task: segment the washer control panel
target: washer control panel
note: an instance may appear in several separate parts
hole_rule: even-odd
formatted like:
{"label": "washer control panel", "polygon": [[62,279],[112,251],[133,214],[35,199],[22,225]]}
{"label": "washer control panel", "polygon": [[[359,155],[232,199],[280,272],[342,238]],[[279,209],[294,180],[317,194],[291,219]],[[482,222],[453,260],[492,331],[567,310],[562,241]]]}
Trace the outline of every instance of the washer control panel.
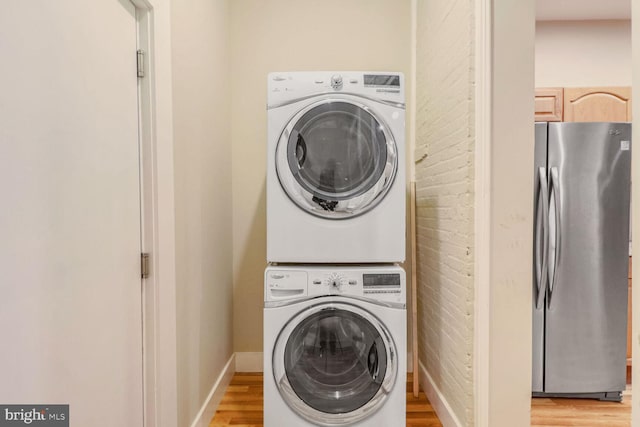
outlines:
{"label": "washer control panel", "polygon": [[302,267],[283,267],[269,266],[265,272],[265,301],[276,301],[333,295],[361,297],[387,302],[406,303],[406,279],[404,270],[397,266],[373,267],[343,267],[339,268],[323,267],[306,268]]}

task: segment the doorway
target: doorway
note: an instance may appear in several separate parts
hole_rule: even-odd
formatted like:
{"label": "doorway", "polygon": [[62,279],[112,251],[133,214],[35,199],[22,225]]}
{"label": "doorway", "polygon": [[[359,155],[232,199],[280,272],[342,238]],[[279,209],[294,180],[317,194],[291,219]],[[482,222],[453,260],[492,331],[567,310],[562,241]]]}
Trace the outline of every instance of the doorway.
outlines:
{"label": "doorway", "polygon": [[[536,70],[535,74],[537,121],[572,121],[631,122],[631,81],[632,69],[631,46],[631,1],[610,1],[605,5],[598,2],[554,2],[546,0],[537,0],[536,47]],[[629,426],[631,418],[631,315],[627,337],[627,390],[623,392],[622,404],[593,401],[562,399],[534,399],[532,403],[532,426],[541,425],[557,418],[570,418],[580,425],[591,425],[589,420],[580,418],[589,408],[591,423],[596,413],[609,419],[609,425]],[[631,242],[629,242],[628,309],[631,313]]]}

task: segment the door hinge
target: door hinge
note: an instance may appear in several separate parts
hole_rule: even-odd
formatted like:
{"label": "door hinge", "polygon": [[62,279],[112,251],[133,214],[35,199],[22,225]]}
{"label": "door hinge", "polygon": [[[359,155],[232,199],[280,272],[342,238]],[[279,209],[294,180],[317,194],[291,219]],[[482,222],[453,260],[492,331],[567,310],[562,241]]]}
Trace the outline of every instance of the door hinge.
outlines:
{"label": "door hinge", "polygon": [[145,279],[149,277],[150,270],[149,267],[149,253],[141,253],[141,278]]}
{"label": "door hinge", "polygon": [[142,78],[145,76],[144,71],[144,51],[142,50],[137,50],[137,77]]}

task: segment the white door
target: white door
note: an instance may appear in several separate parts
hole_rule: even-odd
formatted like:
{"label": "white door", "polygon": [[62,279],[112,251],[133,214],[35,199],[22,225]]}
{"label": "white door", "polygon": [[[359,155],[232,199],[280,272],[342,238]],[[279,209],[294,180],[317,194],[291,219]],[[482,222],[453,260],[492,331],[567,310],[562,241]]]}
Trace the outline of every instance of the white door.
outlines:
{"label": "white door", "polygon": [[0,404],[69,404],[71,426],[142,426],[142,333],[141,312],[139,157],[138,143],[135,8],[128,0],[55,0],[4,0],[0,1],[0,243]]}

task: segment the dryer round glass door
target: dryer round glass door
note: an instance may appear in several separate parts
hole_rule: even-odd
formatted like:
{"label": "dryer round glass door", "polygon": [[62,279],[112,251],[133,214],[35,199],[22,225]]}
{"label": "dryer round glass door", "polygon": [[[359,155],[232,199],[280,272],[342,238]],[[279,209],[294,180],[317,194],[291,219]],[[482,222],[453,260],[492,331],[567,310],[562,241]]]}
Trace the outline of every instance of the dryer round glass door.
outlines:
{"label": "dryer round glass door", "polygon": [[326,99],[310,105],[295,115],[282,132],[276,151],[276,169],[281,185],[291,200],[304,210],[316,216],[333,219],[349,218],[364,213],[381,201],[393,182],[397,168],[397,155],[396,144],[388,127],[373,111],[366,106],[353,100],[341,99]]}
{"label": "dryer round glass door", "polygon": [[394,384],[397,372],[396,352],[393,341],[385,326],[368,312],[350,304],[329,303],[316,306],[303,312],[286,325],[278,338],[274,352],[273,372],[277,386],[286,402],[301,416],[317,425],[347,425],[366,418],[381,406]]}

